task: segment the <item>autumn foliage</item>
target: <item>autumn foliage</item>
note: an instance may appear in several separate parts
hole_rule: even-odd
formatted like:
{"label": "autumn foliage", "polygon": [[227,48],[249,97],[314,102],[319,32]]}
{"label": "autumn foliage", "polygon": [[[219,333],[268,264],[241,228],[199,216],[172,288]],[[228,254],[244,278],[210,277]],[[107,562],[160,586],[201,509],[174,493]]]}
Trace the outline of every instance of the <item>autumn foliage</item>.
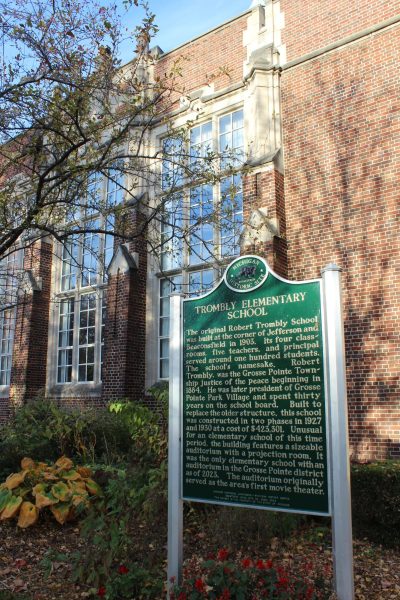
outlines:
{"label": "autumn foliage", "polygon": [[29,458],[23,458],[21,462],[21,471],[10,475],[0,486],[0,520],[3,521],[18,518],[17,524],[21,529],[36,524],[41,511],[48,510],[61,525],[77,516],[80,511],[89,505],[91,497],[101,495],[101,488],[92,478],[92,472],[86,467],[75,467],[72,461],[66,457],[61,457],[52,465],[42,462],[36,462]]}

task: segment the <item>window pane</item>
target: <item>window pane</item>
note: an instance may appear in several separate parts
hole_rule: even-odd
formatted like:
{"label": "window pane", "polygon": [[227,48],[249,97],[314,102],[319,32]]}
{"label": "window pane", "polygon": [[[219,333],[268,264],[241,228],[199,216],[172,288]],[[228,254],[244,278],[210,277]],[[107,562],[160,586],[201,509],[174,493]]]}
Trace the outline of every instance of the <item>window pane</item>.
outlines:
{"label": "window pane", "polygon": [[170,307],[170,301],[169,297],[165,298],[160,299],[160,315],[164,316],[169,317]]}
{"label": "window pane", "polygon": [[78,257],[79,249],[77,236],[74,236],[63,244],[62,254],[61,283],[61,290],[64,291],[75,289],[77,281]]}
{"label": "window pane", "polygon": [[242,231],[243,223],[243,208],[242,185],[241,176],[237,174],[236,175],[223,179],[220,186],[221,192],[220,238],[220,253],[222,257],[233,256],[240,254],[240,235]]}
{"label": "window pane", "polygon": [[225,134],[220,136],[220,152],[222,152],[232,147],[232,143],[231,136],[230,134]]}
{"label": "window pane", "polygon": [[83,300],[81,300],[81,308],[79,322],[80,322],[80,326],[81,328],[89,326],[88,325],[88,306],[83,304]]}
{"label": "window pane", "polygon": [[213,285],[214,279],[214,273],[212,269],[208,269],[206,270],[197,271],[189,273],[189,293],[194,296],[199,295],[211,290]]}
{"label": "window pane", "polygon": [[184,174],[183,167],[185,155],[185,148],[184,141],[178,137],[170,137],[163,140],[163,150],[162,173],[162,189],[167,189],[176,187],[182,185]]}
{"label": "window pane", "polygon": [[236,149],[242,149],[243,147],[243,134],[242,130],[237,130],[239,131],[233,131],[232,138],[232,147]]}
{"label": "window pane", "polygon": [[71,382],[72,370],[72,351],[73,339],[74,317],[74,299],[68,299],[60,302],[59,311],[59,334],[58,338],[59,342],[58,359],[58,372],[57,381],[60,383],[64,383]]}
{"label": "window pane", "polygon": [[159,325],[159,377],[163,379],[168,377],[169,361],[169,325],[170,303],[170,294],[174,291],[181,291],[182,287],[182,276],[176,276],[170,278],[160,279],[160,302]]}
{"label": "window pane", "polygon": [[86,355],[87,357],[86,348],[84,347],[79,349],[79,362],[82,364],[86,364]]}
{"label": "window pane", "polygon": [[160,342],[160,358],[168,358],[169,356],[169,339],[161,339]]}
{"label": "window pane", "polygon": [[90,344],[94,344],[95,342],[95,329],[96,328],[92,327],[88,329],[88,336],[87,341],[86,343]]}
{"label": "window pane", "polygon": [[243,127],[243,112],[244,111],[240,110],[233,113],[232,114],[232,123],[233,129],[242,129]]}
{"label": "window pane", "polygon": [[162,279],[160,282],[160,297],[167,296],[171,293],[171,281],[168,279]]}
{"label": "window pane", "polygon": [[161,215],[161,240],[162,244],[161,265],[162,270],[165,271],[181,268],[183,257],[183,242],[182,238],[183,232],[183,199],[182,195],[175,195],[165,203],[163,211]]}
{"label": "window pane", "polygon": [[169,318],[160,318],[160,336],[164,336],[168,337],[169,335]]}
{"label": "window pane", "polygon": [[[83,237],[82,260],[81,281],[81,285],[84,286],[95,285],[97,282],[99,259],[99,251],[100,241],[99,234],[91,232],[87,232]],[[100,229],[100,223],[96,220],[87,222],[86,226],[90,229]]]}
{"label": "window pane", "polygon": [[87,351],[87,362],[93,364],[94,362],[94,347],[92,346],[88,346]]}
{"label": "window pane", "polygon": [[94,381],[94,361],[96,309],[97,301],[97,296],[94,294],[86,294],[81,297],[80,303],[79,338],[78,367],[78,377],[79,381]]}
{"label": "window pane", "polygon": [[231,116],[230,114],[224,116],[219,119],[219,130],[220,134],[228,133],[231,129]]}
{"label": "window pane", "polygon": [[160,360],[160,378],[163,379],[167,379],[169,376],[169,360],[167,359],[163,359],[165,360]]}
{"label": "window pane", "polygon": [[115,168],[109,169],[108,174],[107,184],[106,199],[106,204],[107,208],[121,204],[123,200],[124,190],[123,188],[124,182],[123,164]]}
{"label": "window pane", "polygon": [[192,128],[190,134],[190,142],[191,148],[201,143],[201,130],[200,126]]}
{"label": "window pane", "polygon": [[23,250],[16,250],[11,252],[0,260],[0,298],[2,306],[6,306],[9,304],[14,304],[17,291],[21,281],[23,273]]}
{"label": "window pane", "polygon": [[83,382],[87,381],[86,376],[86,365],[81,365],[79,366],[78,375],[78,379],[81,383],[83,380]]}
{"label": "window pane", "polygon": [[87,366],[86,381],[93,381],[94,379],[94,364],[88,364]]}
{"label": "window pane", "polygon": [[85,215],[81,216],[87,217],[93,214],[98,212],[102,202],[103,182],[103,177],[99,172],[90,174],[88,183],[87,188],[86,201],[84,202],[85,210]]}
{"label": "window pane", "polygon": [[0,385],[10,385],[13,339],[14,338],[16,310],[14,307],[9,309],[0,310]]}
{"label": "window pane", "polygon": [[212,185],[205,185],[195,187],[190,190],[190,220],[189,253],[189,260],[190,264],[198,264],[211,259],[213,254],[214,236],[213,211],[214,213],[212,190]]}
{"label": "window pane", "polygon": [[[114,244],[115,236],[111,234],[106,234],[104,237],[103,260],[103,279],[106,280],[107,276],[107,269],[110,263],[114,253]],[[113,214],[107,216],[105,225],[105,229],[109,231],[114,230],[115,224],[115,217]]]}
{"label": "window pane", "polygon": [[243,111],[239,110],[229,115],[225,115],[219,119],[219,152],[222,153],[221,162],[221,168],[235,167],[239,166],[244,160],[244,140],[243,117]]}
{"label": "window pane", "polygon": [[212,122],[209,121],[192,129],[190,135],[190,164],[193,171],[191,176],[195,176],[198,169],[203,172],[206,165],[203,159],[210,156],[212,149]]}

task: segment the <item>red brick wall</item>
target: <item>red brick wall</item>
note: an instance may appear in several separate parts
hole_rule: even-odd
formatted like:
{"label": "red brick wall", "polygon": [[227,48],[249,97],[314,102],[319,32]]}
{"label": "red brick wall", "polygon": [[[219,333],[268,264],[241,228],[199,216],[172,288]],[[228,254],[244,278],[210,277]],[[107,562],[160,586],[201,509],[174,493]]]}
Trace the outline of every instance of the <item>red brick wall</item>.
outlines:
{"label": "red brick wall", "polygon": [[215,91],[242,80],[243,76],[243,62],[246,58],[246,50],[243,46],[243,33],[247,25],[247,14],[224,25],[206,36],[201,37],[188,44],[169,53],[158,61],[155,68],[155,75],[161,78],[168,77],[177,62],[181,75],[175,78],[179,91],[172,95],[171,102],[176,101],[183,94],[204,87],[213,81]]}
{"label": "red brick wall", "polygon": [[10,417],[10,409],[9,398],[8,396],[6,397],[1,397],[0,400],[0,424],[7,421]]}
{"label": "red brick wall", "polygon": [[12,366],[10,388],[10,402],[14,405],[18,405],[35,397],[46,386],[46,368],[48,339],[52,252],[52,245],[42,241],[35,244],[25,252],[24,268],[32,271],[35,278],[42,280],[42,290],[25,293],[20,299],[17,308],[16,324],[14,338]]}
{"label": "red brick wall", "polygon": [[130,251],[139,253],[139,269],[124,273],[119,273],[109,278],[109,283],[107,291],[107,307],[104,340],[105,340],[102,397],[104,402],[112,400],[127,398],[139,401],[144,398],[145,376],[145,355],[146,339],[145,341],[147,264],[146,245],[143,240],[139,240],[131,246]]}
{"label": "red brick wall", "polygon": [[282,41],[286,45],[288,61],[292,60],[312,51],[323,47],[336,41],[391,18],[400,13],[400,0],[357,0],[357,2],[350,2],[343,0],[313,0],[306,2],[299,0],[281,0],[280,4],[281,10],[284,14],[285,27],[282,33]]}
{"label": "red brick wall", "polygon": [[[282,106],[285,164],[285,187],[289,272],[290,278],[300,279],[319,276],[321,267],[333,261],[343,268],[351,442],[353,455],[360,458],[400,456],[399,315],[400,302],[399,277],[399,195],[397,181],[399,172],[400,132],[398,125],[400,106],[400,82],[398,74],[400,55],[400,29],[396,28],[369,38],[282,73]],[[364,26],[389,14],[386,5],[393,8],[394,2],[373,2],[374,12],[367,23],[367,2],[359,2],[356,7]],[[326,3],[300,4],[317,22],[316,5],[327,12],[320,20],[327,25],[337,9],[333,4],[330,10]],[[287,36],[294,41],[297,24],[291,25],[292,14],[289,10],[286,14]],[[304,40],[301,48],[292,41],[297,53],[312,49]],[[329,38],[346,33],[333,28]],[[287,6],[300,6],[298,2],[283,2]],[[356,27],[349,17],[346,28]],[[313,47],[321,45],[317,35]],[[386,8],[378,15],[377,7]],[[351,4],[345,7],[353,13]]]}

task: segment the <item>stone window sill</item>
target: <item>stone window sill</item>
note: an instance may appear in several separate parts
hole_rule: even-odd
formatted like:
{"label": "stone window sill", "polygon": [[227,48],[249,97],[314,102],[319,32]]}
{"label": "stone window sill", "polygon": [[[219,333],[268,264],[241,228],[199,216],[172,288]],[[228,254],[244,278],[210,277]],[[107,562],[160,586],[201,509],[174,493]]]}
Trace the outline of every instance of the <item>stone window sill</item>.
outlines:
{"label": "stone window sill", "polygon": [[9,385],[1,385],[0,388],[0,398],[7,398],[9,397],[10,387]]}
{"label": "stone window sill", "polygon": [[55,384],[48,387],[46,391],[48,396],[55,396],[60,398],[77,397],[97,397],[101,395],[102,391],[102,383],[67,383],[65,384]]}

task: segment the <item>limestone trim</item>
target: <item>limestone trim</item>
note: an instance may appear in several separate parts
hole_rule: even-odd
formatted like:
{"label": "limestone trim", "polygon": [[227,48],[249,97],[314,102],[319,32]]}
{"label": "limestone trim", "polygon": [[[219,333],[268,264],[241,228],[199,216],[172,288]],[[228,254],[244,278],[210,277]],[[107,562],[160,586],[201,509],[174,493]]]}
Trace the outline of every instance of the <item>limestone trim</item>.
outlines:
{"label": "limestone trim", "polygon": [[139,267],[139,256],[137,252],[130,253],[129,249],[128,244],[120,244],[115,251],[112,259],[107,270],[109,276],[114,276],[119,272],[122,274],[128,273],[132,270],[137,270]]}

